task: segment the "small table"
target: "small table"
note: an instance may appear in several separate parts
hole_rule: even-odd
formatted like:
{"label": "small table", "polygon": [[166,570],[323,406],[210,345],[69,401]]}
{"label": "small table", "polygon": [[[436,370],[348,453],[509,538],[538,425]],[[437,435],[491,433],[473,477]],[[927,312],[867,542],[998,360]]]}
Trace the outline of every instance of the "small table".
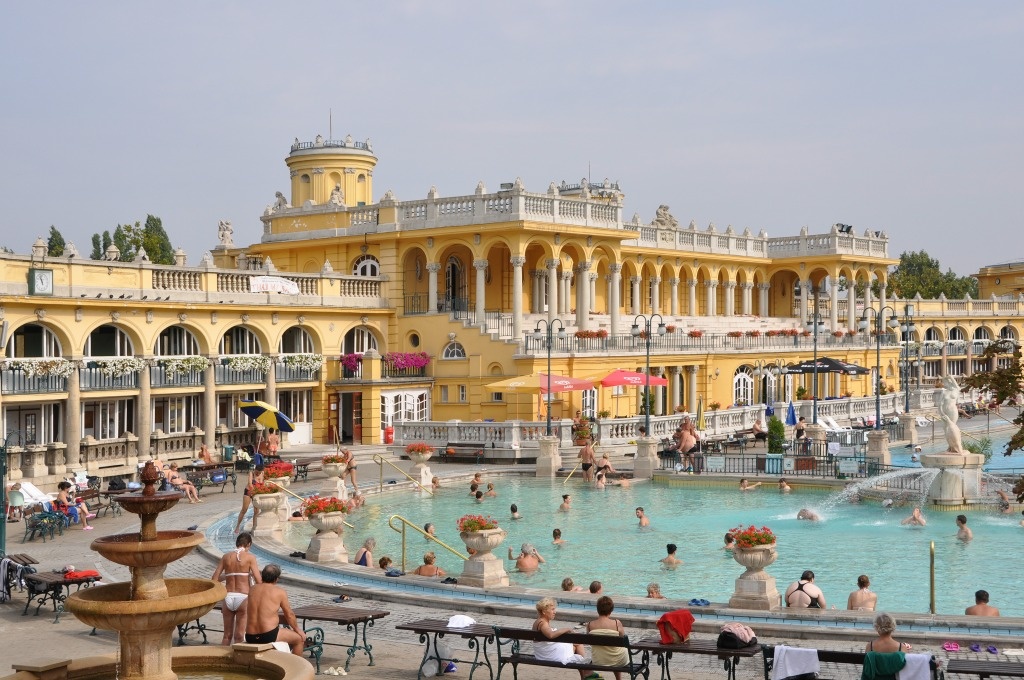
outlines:
{"label": "small table", "polygon": [[727,680],[736,680],[736,668],[740,658],[751,658],[760,652],[760,646],[756,644],[744,648],[736,649],[719,648],[716,640],[705,640],[691,639],[682,643],[662,644],[660,637],[648,637],[632,644],[632,648],[657,655],[657,662],[661,667],[661,680],[671,680],[669,665],[673,653],[711,655],[715,655],[724,661],[724,666],[727,673]]}
{"label": "small table", "polygon": [[293,610],[296,618],[301,620],[304,632],[307,620],[334,622],[346,626],[346,631],[353,631],[354,637],[351,645],[336,645],[348,648],[345,669],[348,670],[351,660],[359,650],[363,650],[369,659],[369,666],[375,665],[372,654],[372,645],[368,643],[366,629],[374,626],[374,621],[388,616],[391,612],[379,610],[368,610],[328,605],[305,605]]}
{"label": "small table", "polygon": [[[422,680],[424,666],[430,661],[437,661],[439,671],[443,671],[447,663],[468,663],[471,668],[469,676],[471,680],[476,669],[481,666],[487,666],[489,677],[493,679],[494,673],[487,652],[488,645],[494,643],[494,629],[491,625],[475,624],[460,628],[447,627],[447,621],[442,619],[424,619],[407,624],[396,626],[396,630],[408,630],[418,634],[420,641],[425,644],[425,651],[418,671],[417,680]],[[446,635],[456,635],[468,640],[469,649],[475,654],[472,661],[443,657],[438,650],[438,640]]]}
{"label": "small table", "polygon": [[311,461],[306,461],[297,461],[293,463],[294,469],[294,477],[293,482],[298,482],[300,475],[304,481],[308,481],[308,472]]}
{"label": "small table", "polygon": [[59,622],[59,617],[64,611],[64,603],[70,593],[70,586],[76,585],[76,591],[84,587],[90,587],[94,582],[99,580],[100,576],[93,576],[77,578],[66,578],[64,574],[58,573],[35,573],[24,576],[28,592],[28,598],[23,615],[27,615],[28,610],[34,598],[37,602],[35,615],[38,615],[41,606],[49,600],[52,604],[55,615],[54,623]]}

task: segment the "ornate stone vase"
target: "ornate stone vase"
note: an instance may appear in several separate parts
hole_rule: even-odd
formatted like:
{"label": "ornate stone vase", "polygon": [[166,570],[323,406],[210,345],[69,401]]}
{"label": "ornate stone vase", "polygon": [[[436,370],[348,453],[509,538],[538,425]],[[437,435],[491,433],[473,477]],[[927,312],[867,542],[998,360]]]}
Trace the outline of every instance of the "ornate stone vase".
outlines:
{"label": "ornate stone vase", "polygon": [[425,464],[430,458],[433,454],[433,452],[422,453],[416,452],[411,452],[406,454],[409,458],[414,464],[414,466],[421,466]]}
{"label": "ornate stone vase", "polygon": [[271,494],[257,494],[252,497],[252,501],[254,506],[259,509],[260,513],[271,513],[275,512],[278,506],[283,500],[283,494],[279,493]]}
{"label": "ornate stone vase", "polygon": [[460,532],[460,538],[467,547],[476,550],[474,554],[470,555],[470,560],[480,561],[490,559],[497,559],[490,553],[502,543],[507,534],[506,530],[499,528],[468,532]]}
{"label": "ornate stone vase", "polygon": [[460,537],[467,547],[476,551],[464,563],[463,571],[459,579],[459,584],[483,588],[508,586],[510,581],[504,569],[504,561],[491,553],[502,543],[507,534],[505,530],[498,528],[469,532],[461,532]]}
{"label": "ornate stone vase", "polygon": [[344,524],[346,513],[340,512],[331,512],[327,513],[320,513],[312,515],[308,518],[310,525],[316,529],[318,534],[323,533],[334,533],[340,536],[343,532]]}
{"label": "ornate stone vase", "polygon": [[733,558],[747,569],[739,578],[744,579],[756,579],[755,573],[763,573],[764,569],[776,561],[777,557],[776,544],[762,545],[745,548],[737,546],[733,551]]}
{"label": "ornate stone vase", "polygon": [[323,463],[323,471],[327,477],[332,479],[341,477],[340,476],[346,471],[347,465],[343,463]]}
{"label": "ornate stone vase", "polygon": [[268,478],[267,481],[275,484],[283,488],[288,488],[290,484],[291,480],[291,476],[282,477]]}

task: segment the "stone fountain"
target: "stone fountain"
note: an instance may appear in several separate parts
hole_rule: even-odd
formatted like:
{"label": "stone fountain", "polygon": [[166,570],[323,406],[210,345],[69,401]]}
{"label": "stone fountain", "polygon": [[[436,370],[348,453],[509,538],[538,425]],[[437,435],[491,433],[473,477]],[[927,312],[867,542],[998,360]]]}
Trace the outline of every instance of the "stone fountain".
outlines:
{"label": "stone fountain", "polygon": [[981,475],[985,457],[965,450],[962,443],[962,436],[958,423],[958,409],[957,405],[960,395],[960,389],[952,378],[945,377],[943,381],[942,395],[938,406],[939,416],[943,423],[947,445],[947,451],[933,454],[925,454],[920,457],[921,465],[926,468],[939,469],[939,474],[929,490],[928,495],[929,500],[933,505],[958,506],[981,497]]}

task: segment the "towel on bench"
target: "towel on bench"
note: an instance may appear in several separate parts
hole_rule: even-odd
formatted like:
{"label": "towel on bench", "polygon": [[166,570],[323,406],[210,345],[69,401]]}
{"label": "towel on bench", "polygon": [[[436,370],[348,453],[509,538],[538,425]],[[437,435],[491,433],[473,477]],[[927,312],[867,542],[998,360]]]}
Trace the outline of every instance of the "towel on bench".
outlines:
{"label": "towel on bench", "polygon": [[866,653],[863,666],[861,680],[873,680],[894,679],[906,664],[905,654],[901,652],[892,652],[886,653],[873,651]]}
{"label": "towel on bench", "polygon": [[100,577],[100,573],[95,570],[83,570],[79,571],[69,571],[64,573],[65,579],[98,578]]}
{"label": "towel on bench", "polygon": [[687,609],[681,609],[665,613],[658,621],[657,625],[661,634],[661,640],[662,644],[668,644],[681,642],[685,642],[689,637],[694,621],[693,615]]}
{"label": "towel on bench", "polygon": [[905,654],[906,664],[898,675],[899,680],[930,680],[931,676],[931,670],[930,666],[932,655],[924,653]]}
{"label": "towel on bench", "polygon": [[777,644],[774,648],[774,660],[772,670],[772,680],[783,680],[794,677],[803,676],[808,676],[812,677],[820,672],[820,665],[816,649],[795,648]]}

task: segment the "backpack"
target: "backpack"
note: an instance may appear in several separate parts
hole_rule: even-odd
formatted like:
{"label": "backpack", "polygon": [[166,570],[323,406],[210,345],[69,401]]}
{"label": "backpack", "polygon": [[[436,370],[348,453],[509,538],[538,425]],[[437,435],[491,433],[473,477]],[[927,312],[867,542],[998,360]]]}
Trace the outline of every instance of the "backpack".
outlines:
{"label": "backpack", "polygon": [[118,477],[110,480],[108,484],[108,491],[118,491],[127,489],[127,484],[122,478]]}

